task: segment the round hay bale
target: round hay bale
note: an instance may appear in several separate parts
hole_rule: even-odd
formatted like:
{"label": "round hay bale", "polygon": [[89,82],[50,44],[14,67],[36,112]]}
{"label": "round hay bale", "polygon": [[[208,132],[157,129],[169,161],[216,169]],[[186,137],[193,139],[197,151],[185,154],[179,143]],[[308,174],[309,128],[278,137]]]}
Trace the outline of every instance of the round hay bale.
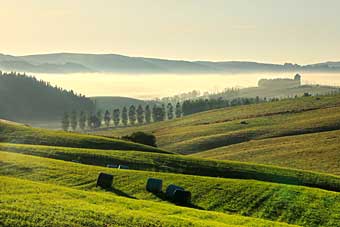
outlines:
{"label": "round hay bale", "polygon": [[191,193],[192,192],[179,189],[176,189],[174,193],[173,200],[174,202],[182,204],[187,204],[191,202]]}
{"label": "round hay bale", "polygon": [[166,192],[166,194],[168,198],[172,199],[174,195],[175,190],[183,190],[185,189],[181,187],[173,184],[171,184],[167,187]]}
{"label": "round hay bale", "polygon": [[96,186],[100,186],[100,187],[108,189],[109,188],[111,188],[113,181],[113,175],[108,174],[104,173],[100,173],[98,177]]}
{"label": "round hay bale", "polygon": [[146,190],[150,192],[156,193],[160,193],[162,190],[162,180],[160,179],[152,178],[148,178],[146,186]]}

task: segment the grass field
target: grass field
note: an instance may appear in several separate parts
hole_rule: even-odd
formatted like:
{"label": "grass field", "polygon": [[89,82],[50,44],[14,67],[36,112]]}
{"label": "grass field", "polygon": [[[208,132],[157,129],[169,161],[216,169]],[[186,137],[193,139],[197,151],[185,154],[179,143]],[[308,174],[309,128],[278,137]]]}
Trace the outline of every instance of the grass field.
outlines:
{"label": "grass field", "polygon": [[325,132],[315,133],[293,136],[256,140],[210,150],[203,152],[193,154],[194,157],[208,158],[222,160],[231,160],[248,162],[281,166],[323,172],[340,175],[340,130]]}
{"label": "grass field", "polygon": [[340,191],[340,177],[312,172],[308,172],[291,169],[237,162],[229,161],[220,161],[208,160],[177,155],[160,154],[144,152],[126,151],[99,150],[42,146],[32,145],[4,144],[0,142],[0,150],[63,160],[68,161],[76,161],[86,164],[104,166],[111,164],[119,164],[128,165],[131,169],[189,174],[194,175],[241,179],[251,179],[269,182],[281,183],[295,185],[302,185],[336,191]]}
{"label": "grass field", "polygon": [[144,145],[121,140],[108,138],[104,137],[59,131],[53,131],[51,130],[34,128],[27,126],[6,121],[0,119],[0,142],[5,142],[27,144],[35,144],[57,146],[71,147],[88,148],[107,149],[130,150],[135,150],[152,152],[165,153],[170,153],[159,149]]}
{"label": "grass field", "polygon": [[[306,97],[289,100],[228,108],[200,113],[174,120],[121,129],[93,132],[105,136],[97,136],[33,128],[0,119],[0,226],[146,226],[289,226],[289,224],[310,227],[338,227],[340,222],[340,95],[333,96]],[[157,136],[160,149],[120,140],[115,138],[138,130],[152,132]],[[179,206],[168,200],[164,192],[169,183],[179,185],[192,192],[192,199],[190,204]],[[113,185],[110,189],[104,190],[96,187],[96,180],[100,172],[112,174],[114,178]],[[163,179],[163,193],[155,194],[146,191],[146,180],[151,177]],[[130,166],[130,170],[124,170],[104,167],[109,164],[121,164]],[[192,155],[175,154],[170,152],[186,154]]]}
{"label": "grass field", "polygon": [[129,199],[115,196],[107,193],[93,192],[84,191],[58,186],[5,177],[0,177],[1,204],[0,211],[0,225],[22,227],[32,226],[36,227],[55,226],[146,226],[150,227],[155,226],[219,226],[234,227],[243,226],[261,226],[265,227],[270,226],[291,226],[287,224],[245,217],[214,212],[203,211],[146,201]]}
{"label": "grass field", "polygon": [[[294,135],[340,129],[340,95],[332,96],[307,97],[243,106],[227,108],[204,112],[169,121],[151,124],[144,126],[129,127],[122,129],[93,132],[100,135],[113,136],[120,136],[132,133],[134,131],[142,131],[151,132],[156,135],[159,147],[171,151],[186,154],[194,153],[207,150],[248,141],[254,139],[268,138],[291,135]],[[243,120],[247,124],[240,124]]]}
{"label": "grass field", "polygon": [[[307,226],[333,226],[340,221],[340,193],[299,186],[261,182],[260,181],[216,178],[155,172],[112,169],[68,162],[19,154],[1,152],[1,162],[0,175],[12,177],[58,185],[75,189],[106,194],[113,194],[128,198],[133,198],[138,201],[143,200],[155,201],[161,204],[171,204],[161,195],[156,195],[149,193],[145,190],[145,182],[148,177],[156,177],[164,180],[164,186],[173,183],[183,186],[192,192],[192,202],[191,207],[198,209],[211,210],[231,214],[237,214]],[[114,187],[106,192],[95,187],[96,178],[99,172],[105,172],[114,175]],[[82,196],[75,194],[74,196],[82,198]]]}

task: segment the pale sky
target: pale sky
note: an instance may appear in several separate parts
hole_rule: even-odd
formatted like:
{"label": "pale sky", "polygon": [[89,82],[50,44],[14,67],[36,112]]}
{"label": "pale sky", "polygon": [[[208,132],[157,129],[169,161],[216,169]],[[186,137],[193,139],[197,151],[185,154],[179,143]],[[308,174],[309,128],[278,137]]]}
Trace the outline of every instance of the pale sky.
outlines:
{"label": "pale sky", "polygon": [[0,0],[0,53],[19,55],[39,53],[64,52],[97,53],[114,53],[133,56],[141,56],[174,59],[197,60],[244,60],[279,63],[290,62],[305,64],[331,60],[340,62],[340,0],[335,0]]}

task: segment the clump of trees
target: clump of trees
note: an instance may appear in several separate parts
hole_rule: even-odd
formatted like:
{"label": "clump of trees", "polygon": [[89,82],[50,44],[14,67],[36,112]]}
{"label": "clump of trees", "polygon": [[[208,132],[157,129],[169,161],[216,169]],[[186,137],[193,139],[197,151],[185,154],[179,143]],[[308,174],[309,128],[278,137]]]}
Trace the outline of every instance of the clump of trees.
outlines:
{"label": "clump of trees", "polygon": [[156,142],[156,137],[152,134],[139,131],[137,132],[135,132],[130,135],[125,136],[121,137],[122,139],[130,141],[147,145],[155,147],[157,147]]}
{"label": "clump of trees", "polygon": [[182,106],[180,103],[176,103],[175,108],[171,102],[166,105],[155,105],[151,108],[149,104],[144,107],[141,105],[136,106],[132,105],[128,107],[123,107],[122,109],[116,108],[111,112],[107,109],[102,115],[102,111],[97,111],[96,113],[90,112],[81,111],[78,113],[75,111],[65,112],[62,118],[61,125],[62,123],[62,129],[66,131],[73,130],[73,131],[80,130],[93,129],[100,128],[103,124],[107,127],[117,127],[121,126],[123,127],[137,125],[150,124],[148,123],[163,121],[181,117],[182,115]]}

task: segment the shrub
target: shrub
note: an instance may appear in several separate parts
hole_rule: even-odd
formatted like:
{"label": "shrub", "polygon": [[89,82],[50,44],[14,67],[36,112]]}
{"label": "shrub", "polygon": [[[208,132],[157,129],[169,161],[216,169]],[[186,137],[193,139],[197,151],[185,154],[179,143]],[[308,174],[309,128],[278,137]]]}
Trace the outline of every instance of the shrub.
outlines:
{"label": "shrub", "polygon": [[156,142],[156,137],[152,134],[139,131],[140,132],[135,132],[130,135],[124,136],[121,138],[123,139],[138,143],[155,147],[157,147]]}

